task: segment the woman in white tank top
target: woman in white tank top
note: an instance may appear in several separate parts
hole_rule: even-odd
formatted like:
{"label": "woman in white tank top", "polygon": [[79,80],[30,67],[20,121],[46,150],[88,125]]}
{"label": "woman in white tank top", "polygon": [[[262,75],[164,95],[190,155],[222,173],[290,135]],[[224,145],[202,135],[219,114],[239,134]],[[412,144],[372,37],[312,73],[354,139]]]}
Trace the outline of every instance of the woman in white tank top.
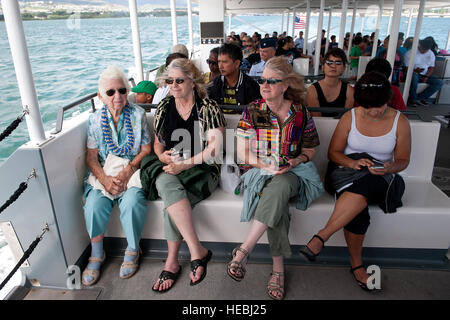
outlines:
{"label": "woman in white tank top", "polygon": [[[408,119],[399,112],[386,105],[392,94],[391,85],[384,75],[376,72],[370,72],[363,75],[355,86],[355,99],[360,106],[344,114],[337,126],[329,146],[328,155],[329,159],[337,165],[354,169],[359,171],[367,169],[369,173],[336,192],[337,200],[332,214],[325,227],[314,236],[307,245],[301,248],[300,253],[311,261],[319,254],[325,243],[334,233],[343,228],[350,255],[351,270],[359,286],[365,290],[372,290],[367,285],[368,275],[363,265],[361,256],[364,237],[370,222],[370,217],[368,213],[368,204],[381,204],[385,199],[389,186],[384,177],[404,170],[409,165],[411,142],[411,135]],[[354,160],[353,154],[359,154],[364,152],[373,157]]]}

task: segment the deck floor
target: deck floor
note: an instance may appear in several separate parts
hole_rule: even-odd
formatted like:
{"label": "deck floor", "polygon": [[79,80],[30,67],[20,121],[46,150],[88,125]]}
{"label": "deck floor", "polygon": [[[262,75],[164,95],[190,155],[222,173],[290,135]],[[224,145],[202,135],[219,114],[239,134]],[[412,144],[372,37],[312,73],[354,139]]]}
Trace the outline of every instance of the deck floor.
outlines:
{"label": "deck floor", "polygon": [[[265,290],[271,269],[271,264],[249,263],[244,281],[236,282],[226,274],[226,263],[213,261],[208,264],[208,275],[202,283],[192,288],[189,284],[189,261],[181,262],[183,271],[173,289],[164,294],[154,293],[151,288],[165,264],[162,260],[146,258],[142,260],[139,272],[130,279],[125,280],[119,279],[119,270],[122,258],[108,258],[103,268],[101,280],[93,287],[75,291],[34,288],[25,296],[25,300],[45,299],[60,300],[88,300],[92,299],[107,300],[207,300],[270,300]],[[369,293],[360,289],[349,272],[348,267],[336,266],[286,265],[286,300],[426,300],[450,300],[450,271],[439,271],[420,269],[381,268],[381,292]],[[442,124],[432,181],[450,197],[450,128]],[[416,111],[429,120],[438,120],[433,116],[449,114],[450,105],[431,105],[427,107],[410,108],[409,111]]]}
{"label": "deck floor", "polygon": [[[241,282],[236,282],[226,274],[226,264],[222,262],[209,262],[207,277],[199,285],[191,287],[189,283],[189,261],[180,262],[184,270],[172,289],[162,294],[153,292],[151,288],[156,280],[164,265],[163,260],[143,259],[139,270],[131,279],[119,279],[119,269],[122,262],[122,258],[108,258],[103,268],[101,279],[94,287],[79,291],[40,289],[34,289],[28,293],[24,300],[46,299],[59,300],[76,299],[123,300],[270,300],[265,290],[271,269],[271,265],[249,263],[245,279]],[[294,265],[286,265],[286,300],[434,300],[450,300],[450,271],[381,269],[381,290],[374,293],[365,292],[358,287],[347,267],[302,266]]]}

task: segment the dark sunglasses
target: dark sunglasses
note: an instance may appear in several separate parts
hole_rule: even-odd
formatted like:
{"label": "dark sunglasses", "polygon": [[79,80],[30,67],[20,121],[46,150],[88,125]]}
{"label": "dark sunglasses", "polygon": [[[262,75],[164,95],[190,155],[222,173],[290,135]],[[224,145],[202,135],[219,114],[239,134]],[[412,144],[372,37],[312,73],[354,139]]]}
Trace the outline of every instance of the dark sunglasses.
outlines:
{"label": "dark sunglasses", "polygon": [[342,65],[343,63],[343,61],[337,60],[339,61],[327,60],[324,62],[329,66],[334,65],[332,64],[338,65]]}
{"label": "dark sunglasses", "polygon": [[[115,89],[110,89],[105,92],[107,96],[108,96],[110,97],[114,95],[116,91]],[[120,88],[116,90],[119,91],[118,92],[123,95],[127,93],[127,89],[125,88]]]}
{"label": "dark sunglasses", "polygon": [[165,82],[167,84],[173,84],[174,82],[174,80],[177,84],[181,84],[184,83],[185,80],[182,78],[178,78],[174,79],[166,79]]}
{"label": "dark sunglasses", "polygon": [[260,78],[257,80],[258,84],[262,85],[263,84],[267,81],[267,83],[272,85],[283,81],[284,80],[270,78],[268,79],[264,78]]}
{"label": "dark sunglasses", "polygon": [[218,64],[218,62],[217,61],[213,61],[209,59],[206,60],[206,61],[208,65],[211,64],[214,66],[217,66]]}

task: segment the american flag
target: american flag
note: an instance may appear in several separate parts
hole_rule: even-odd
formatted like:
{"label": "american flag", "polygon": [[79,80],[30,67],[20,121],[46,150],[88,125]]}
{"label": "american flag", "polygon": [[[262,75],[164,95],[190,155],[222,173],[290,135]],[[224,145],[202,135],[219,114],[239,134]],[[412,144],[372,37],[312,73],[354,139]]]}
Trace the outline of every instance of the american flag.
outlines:
{"label": "american flag", "polygon": [[297,29],[305,29],[305,16],[301,16],[296,14],[295,17],[295,24],[294,28]]}

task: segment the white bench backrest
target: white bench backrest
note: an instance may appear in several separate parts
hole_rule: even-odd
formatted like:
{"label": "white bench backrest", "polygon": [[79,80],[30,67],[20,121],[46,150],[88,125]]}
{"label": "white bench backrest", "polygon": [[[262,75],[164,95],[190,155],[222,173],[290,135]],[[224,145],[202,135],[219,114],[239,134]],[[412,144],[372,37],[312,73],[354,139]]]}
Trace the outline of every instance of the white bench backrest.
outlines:
{"label": "white bench backrest", "polygon": [[[439,122],[426,122],[410,120],[412,139],[412,143],[410,163],[407,169],[402,172],[402,176],[417,179],[431,181],[432,173],[434,165],[436,150],[439,136],[440,126]],[[328,147],[335,128],[339,120],[326,117],[315,117],[314,119],[319,136],[320,143],[313,161],[317,168],[321,177],[324,178],[328,162]],[[240,118],[240,114],[229,115],[225,115],[227,123],[227,129],[235,129]],[[147,120],[153,133],[153,115],[147,113]]]}

